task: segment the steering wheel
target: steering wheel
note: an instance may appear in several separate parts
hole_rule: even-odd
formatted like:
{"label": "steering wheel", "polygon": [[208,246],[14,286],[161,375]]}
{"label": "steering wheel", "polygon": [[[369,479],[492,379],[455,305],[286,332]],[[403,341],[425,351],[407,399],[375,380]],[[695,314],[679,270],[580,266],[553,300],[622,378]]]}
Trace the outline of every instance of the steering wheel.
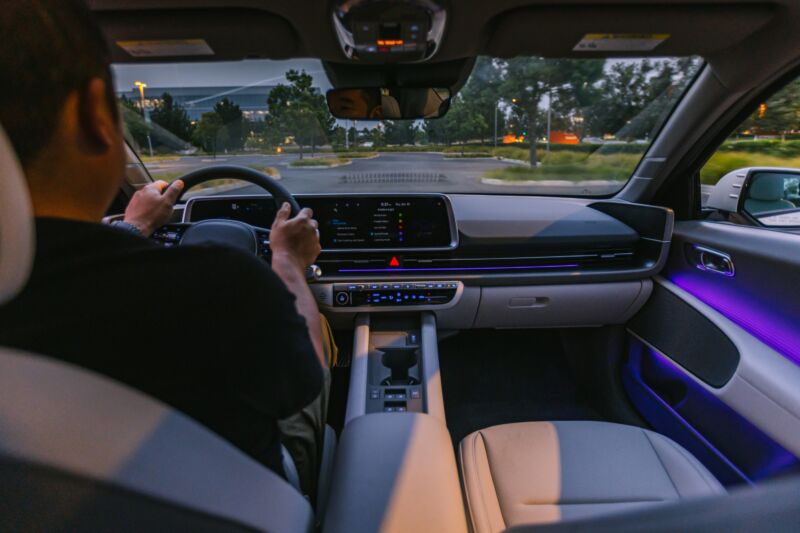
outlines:
{"label": "steering wheel", "polygon": [[[153,234],[153,238],[169,246],[179,245],[218,244],[241,249],[261,257],[266,257],[269,253],[269,230],[255,227],[242,221],[223,219],[210,219],[193,223],[171,224]],[[297,201],[287,189],[266,174],[251,168],[235,165],[219,165],[197,169],[179,178],[184,182],[184,188],[178,197],[178,202],[188,190],[202,183],[222,178],[242,180],[260,187],[271,195],[278,210],[285,201],[291,206],[291,216],[296,216],[301,209]],[[321,272],[318,266],[313,265],[306,270],[306,277],[310,280],[319,278]]]}

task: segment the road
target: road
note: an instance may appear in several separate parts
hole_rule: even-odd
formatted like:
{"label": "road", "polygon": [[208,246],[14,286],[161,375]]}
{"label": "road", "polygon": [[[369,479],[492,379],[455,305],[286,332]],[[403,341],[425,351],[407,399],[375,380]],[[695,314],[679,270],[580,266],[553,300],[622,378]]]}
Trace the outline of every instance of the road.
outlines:
{"label": "road", "polygon": [[[148,169],[155,175],[162,173],[187,172],[197,167],[220,164],[271,166],[279,169],[282,184],[294,193],[377,192],[460,192],[532,194],[607,194],[619,188],[619,184],[584,186],[548,185],[544,186],[484,184],[481,179],[486,172],[493,169],[514,167],[517,163],[488,158],[447,158],[438,153],[403,152],[399,153],[382,153],[373,158],[355,159],[349,164],[331,168],[314,168],[292,167],[288,164],[299,157],[295,154],[267,155],[263,154],[223,156],[213,158],[190,156],[147,164]],[[260,188],[250,185],[234,188],[229,188],[219,194],[257,194],[262,192]]]}

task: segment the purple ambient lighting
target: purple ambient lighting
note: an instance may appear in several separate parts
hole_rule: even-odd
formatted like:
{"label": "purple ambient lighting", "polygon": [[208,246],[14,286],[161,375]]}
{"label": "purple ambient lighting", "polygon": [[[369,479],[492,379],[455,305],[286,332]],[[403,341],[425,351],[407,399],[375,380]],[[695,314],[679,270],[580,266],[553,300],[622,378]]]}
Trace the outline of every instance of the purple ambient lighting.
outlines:
{"label": "purple ambient lighting", "polygon": [[633,339],[628,361],[623,369],[623,382],[635,406],[655,429],[679,442],[696,456],[726,485],[764,480],[790,471],[798,466],[797,458],[692,379],[671,360],[658,352],[642,345],[640,341]]}
{"label": "purple ambient lighting", "polygon": [[681,274],[671,276],[670,281],[710,306],[763,342],[800,366],[800,326],[788,315],[775,308],[766,309],[755,301],[747,301],[745,296],[738,293],[731,287],[728,291],[713,286],[691,276]]}
{"label": "purple ambient lighting", "polygon": [[386,268],[364,269],[339,269],[338,272],[343,273],[367,273],[390,272],[421,272],[444,271],[483,271],[537,269],[574,268],[580,267],[578,264],[556,264],[554,265],[540,265],[518,266],[497,266],[475,267],[431,267],[409,268]]}

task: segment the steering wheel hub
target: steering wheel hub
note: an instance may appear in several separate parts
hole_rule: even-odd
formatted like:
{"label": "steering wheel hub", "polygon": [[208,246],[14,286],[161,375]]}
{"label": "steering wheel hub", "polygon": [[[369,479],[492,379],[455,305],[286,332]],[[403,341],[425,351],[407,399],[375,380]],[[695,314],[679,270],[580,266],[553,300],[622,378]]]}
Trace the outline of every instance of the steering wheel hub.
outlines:
{"label": "steering wheel hub", "polygon": [[180,242],[181,245],[219,244],[258,254],[259,252],[257,236],[254,228],[244,223],[232,220],[213,219],[194,223],[186,229]]}

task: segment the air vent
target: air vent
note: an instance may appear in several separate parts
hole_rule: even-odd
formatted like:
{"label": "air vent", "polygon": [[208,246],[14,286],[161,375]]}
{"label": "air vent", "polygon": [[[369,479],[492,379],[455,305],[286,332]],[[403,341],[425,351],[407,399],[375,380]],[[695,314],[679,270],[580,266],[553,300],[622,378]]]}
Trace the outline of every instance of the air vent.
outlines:
{"label": "air vent", "polygon": [[444,174],[438,173],[391,172],[383,172],[379,173],[358,173],[348,174],[341,177],[341,183],[346,184],[409,184],[432,183],[439,183],[446,182],[447,178]]}
{"label": "air vent", "polygon": [[635,268],[637,264],[634,251],[626,248],[601,252],[571,253],[551,255],[489,257],[449,257],[433,255],[396,255],[400,258],[394,266],[388,255],[381,258],[372,256],[358,258],[345,256],[335,258],[325,252],[317,262],[328,276],[343,275],[422,275],[477,274],[567,271],[583,271],[597,269],[616,269]]}

